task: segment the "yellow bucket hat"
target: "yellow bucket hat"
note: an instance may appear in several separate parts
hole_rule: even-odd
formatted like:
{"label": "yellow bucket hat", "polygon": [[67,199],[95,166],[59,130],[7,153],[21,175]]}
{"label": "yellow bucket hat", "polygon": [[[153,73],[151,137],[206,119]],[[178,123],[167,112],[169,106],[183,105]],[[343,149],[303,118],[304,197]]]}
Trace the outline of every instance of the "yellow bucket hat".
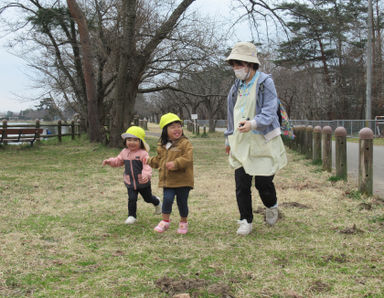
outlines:
{"label": "yellow bucket hat", "polygon": [[163,128],[167,125],[171,123],[176,121],[180,121],[181,123],[181,120],[176,114],[172,113],[167,113],[162,116],[160,120],[159,125],[161,129]]}
{"label": "yellow bucket hat", "polygon": [[143,143],[146,151],[148,152],[150,151],[150,147],[149,146],[145,141],[145,130],[140,127],[136,126],[132,126],[128,128],[125,133],[121,134],[121,137],[124,139],[131,137],[132,138],[136,138],[140,139]]}

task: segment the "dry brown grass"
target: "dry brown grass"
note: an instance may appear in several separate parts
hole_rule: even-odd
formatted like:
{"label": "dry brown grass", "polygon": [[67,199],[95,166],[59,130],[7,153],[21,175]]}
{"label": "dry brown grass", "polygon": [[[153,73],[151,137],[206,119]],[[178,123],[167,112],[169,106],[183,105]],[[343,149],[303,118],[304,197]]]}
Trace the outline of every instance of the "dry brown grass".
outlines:
{"label": "dry brown grass", "polygon": [[[329,182],[330,174],[320,171],[318,167],[294,152],[289,152],[289,165],[278,174],[275,179],[282,217],[273,228],[264,225],[261,200],[254,194],[254,231],[247,237],[236,237],[238,213],[234,195],[234,178],[223,151],[223,139],[220,133],[205,139],[189,136],[194,146],[195,158],[195,188],[190,195],[190,232],[184,236],[176,234],[178,215],[176,203],[173,212],[171,229],[162,235],[154,234],[153,229],[160,217],[153,215],[153,207],[138,200],[138,222],[132,226],[125,226],[127,194],[122,183],[122,169],[101,168],[102,159],[116,155],[120,151],[88,143],[84,140],[56,145],[44,145],[31,149],[0,149],[0,234],[0,296],[102,296],[167,297],[176,293],[187,292],[196,297],[380,297],[384,295],[383,276],[383,254],[384,202],[381,198],[360,196],[352,182]],[[157,171],[153,171],[153,193],[161,196],[162,192],[157,187]],[[148,141],[154,149],[157,138],[147,133]],[[159,133],[159,129],[150,125],[150,131]]]}

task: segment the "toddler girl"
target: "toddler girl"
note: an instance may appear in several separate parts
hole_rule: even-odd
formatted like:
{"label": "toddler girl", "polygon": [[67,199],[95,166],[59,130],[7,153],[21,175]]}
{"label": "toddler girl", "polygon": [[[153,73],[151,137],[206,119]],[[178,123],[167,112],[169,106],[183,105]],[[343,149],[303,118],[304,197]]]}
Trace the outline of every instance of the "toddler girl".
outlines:
{"label": "toddler girl", "polygon": [[151,167],[143,162],[148,159],[149,146],[145,141],[145,132],[141,127],[135,126],[131,126],[126,132],[121,135],[124,141],[124,148],[117,157],[104,160],[102,164],[103,166],[107,164],[113,167],[119,167],[125,165],[124,182],[128,191],[128,217],[125,222],[127,224],[133,224],[136,222],[137,214],[136,216],[138,194],[140,193],[145,202],[153,204],[155,207],[155,214],[161,214],[161,203],[160,199],[152,194],[150,181],[152,173]]}
{"label": "toddler girl", "polygon": [[159,187],[163,188],[162,221],[153,229],[157,232],[161,233],[167,230],[170,225],[170,216],[175,195],[179,212],[181,218],[177,232],[181,234],[186,234],[188,230],[188,224],[187,220],[188,212],[188,205],[187,203],[189,192],[194,186],[193,167],[193,157],[192,146],[189,140],[184,136],[180,118],[176,115],[172,113],[167,113],[161,117],[159,125],[162,130],[157,149],[157,156],[148,159],[148,163],[151,167],[159,169]]}

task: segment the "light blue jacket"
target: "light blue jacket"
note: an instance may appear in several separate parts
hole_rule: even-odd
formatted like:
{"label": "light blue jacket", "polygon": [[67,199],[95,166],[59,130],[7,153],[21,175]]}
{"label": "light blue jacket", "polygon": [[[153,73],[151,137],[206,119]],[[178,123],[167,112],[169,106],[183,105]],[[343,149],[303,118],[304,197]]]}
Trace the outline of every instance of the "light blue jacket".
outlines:
{"label": "light blue jacket", "polygon": [[[271,75],[260,72],[257,82],[256,90],[257,98],[255,115],[254,119],[256,123],[256,131],[264,135],[265,139],[268,141],[281,134],[279,121],[277,113],[278,103],[277,95],[274,83]],[[229,93],[227,99],[227,129],[224,133],[225,136],[232,135],[234,131],[233,114],[234,106],[235,106],[238,94],[238,89],[241,83],[241,80],[236,80]],[[260,84],[263,83],[263,90],[260,90]],[[228,146],[228,142],[226,139],[226,143]]]}

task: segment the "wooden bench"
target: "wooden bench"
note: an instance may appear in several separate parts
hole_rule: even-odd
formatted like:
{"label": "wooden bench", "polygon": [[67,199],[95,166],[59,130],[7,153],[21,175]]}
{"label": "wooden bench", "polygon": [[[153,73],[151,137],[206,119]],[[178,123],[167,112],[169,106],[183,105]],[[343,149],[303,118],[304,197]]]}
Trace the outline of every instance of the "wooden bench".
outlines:
{"label": "wooden bench", "polygon": [[31,146],[33,146],[33,144],[36,140],[40,138],[40,136],[43,132],[43,129],[41,128],[0,128],[0,144],[3,143],[7,143],[11,142],[13,143],[26,142],[30,142]]}

